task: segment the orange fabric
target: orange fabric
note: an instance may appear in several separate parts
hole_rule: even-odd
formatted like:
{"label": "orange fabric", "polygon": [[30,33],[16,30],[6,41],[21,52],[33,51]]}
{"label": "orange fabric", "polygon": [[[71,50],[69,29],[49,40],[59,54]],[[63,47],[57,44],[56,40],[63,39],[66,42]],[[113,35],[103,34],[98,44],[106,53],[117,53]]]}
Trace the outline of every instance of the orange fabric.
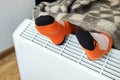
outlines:
{"label": "orange fabric", "polygon": [[36,26],[38,25],[35,26],[36,28],[39,32],[40,33],[50,38],[53,43],[55,44],[59,44],[63,42],[65,37],[65,32],[64,27],[60,24],[58,22],[54,21],[53,23],[45,26]]}
{"label": "orange fabric", "polygon": [[112,39],[109,35],[105,33],[100,33],[104,35],[108,38],[109,42],[109,44],[107,50],[101,50],[99,47],[99,45],[95,39],[94,44],[95,42],[94,46],[95,44],[95,49],[93,50],[88,50],[84,48],[83,49],[85,52],[87,56],[90,60],[97,60],[101,58],[102,56],[103,58],[103,54],[104,55],[108,52],[109,52],[111,48],[113,43]]}
{"label": "orange fabric", "polygon": [[66,36],[67,36],[72,33],[75,33],[76,27],[76,26],[67,21],[64,21],[65,26],[65,30]]}
{"label": "orange fabric", "polygon": [[66,21],[64,21],[65,27],[60,24],[56,21],[55,21],[51,24],[50,24],[43,26],[37,26],[36,24],[35,28],[39,31],[38,32],[50,38],[53,43],[56,44],[60,44],[64,41],[65,37],[72,33],[74,33],[76,29],[76,26]]}

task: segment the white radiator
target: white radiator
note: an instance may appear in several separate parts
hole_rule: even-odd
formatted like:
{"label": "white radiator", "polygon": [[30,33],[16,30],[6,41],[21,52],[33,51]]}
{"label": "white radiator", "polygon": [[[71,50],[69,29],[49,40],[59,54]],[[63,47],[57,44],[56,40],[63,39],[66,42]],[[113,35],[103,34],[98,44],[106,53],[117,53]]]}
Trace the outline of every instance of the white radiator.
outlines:
{"label": "white radiator", "polygon": [[23,21],[15,31],[13,34],[13,38],[15,47],[17,60],[20,74],[21,80],[120,80],[120,51],[113,49],[111,50],[109,54],[104,56],[104,57],[99,60],[95,61],[90,61],[86,56],[84,52],[81,48],[79,43],[74,35],[70,35],[66,38],[65,42],[61,45],[56,45],[52,44],[50,40],[46,37],[38,33],[34,27],[34,25],[35,25],[33,21],[27,19]]}

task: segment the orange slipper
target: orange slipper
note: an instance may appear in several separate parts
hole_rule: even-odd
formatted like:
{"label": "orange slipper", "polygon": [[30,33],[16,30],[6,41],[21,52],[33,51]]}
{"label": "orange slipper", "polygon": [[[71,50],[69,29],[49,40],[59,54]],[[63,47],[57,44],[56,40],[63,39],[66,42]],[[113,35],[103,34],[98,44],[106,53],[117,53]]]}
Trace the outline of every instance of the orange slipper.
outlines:
{"label": "orange slipper", "polygon": [[56,44],[60,44],[64,41],[65,35],[64,27],[61,26],[63,25],[61,25],[55,21],[54,22],[54,23],[44,26],[39,26],[41,27],[37,26],[36,25],[36,29],[42,34],[50,38],[53,43]]}
{"label": "orange slipper", "polygon": [[35,27],[38,31],[40,33],[46,36],[55,44],[60,44],[64,41],[65,37],[72,33],[75,33],[76,27],[76,26],[66,21],[63,21],[63,25],[57,22],[52,16],[46,15],[45,16],[41,16],[37,18],[36,18],[35,22],[36,26]]}
{"label": "orange slipper", "polygon": [[78,28],[78,30],[76,32],[76,36],[78,40],[81,45],[87,56],[90,60],[97,60],[103,57],[103,55],[104,55],[109,51],[110,51],[111,48],[113,43],[112,40],[112,38],[108,35],[107,34],[102,32],[103,33],[94,33],[86,31],[80,28]]}

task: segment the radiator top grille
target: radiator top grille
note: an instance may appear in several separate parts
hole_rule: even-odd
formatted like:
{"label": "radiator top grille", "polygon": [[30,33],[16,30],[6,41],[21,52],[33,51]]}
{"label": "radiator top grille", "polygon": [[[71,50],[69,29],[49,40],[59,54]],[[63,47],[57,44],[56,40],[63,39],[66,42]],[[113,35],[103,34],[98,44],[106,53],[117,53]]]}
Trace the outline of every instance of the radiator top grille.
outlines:
{"label": "radiator top grille", "polygon": [[85,54],[85,53],[81,48],[81,47],[76,38],[74,35],[70,35],[66,38],[64,43],[61,45],[55,45],[52,43],[51,42],[48,38],[38,33],[34,27],[34,23],[33,21],[29,21],[29,23],[27,24],[22,32],[21,34],[20,32],[20,36],[34,43],[38,44],[38,45],[43,47],[54,52],[59,55],[64,57],[74,62],[91,70],[92,70],[100,75],[104,76],[111,79],[112,80],[120,80],[120,51],[113,49],[109,52],[109,54],[104,55],[104,57],[99,60],[95,61],[90,61]]}

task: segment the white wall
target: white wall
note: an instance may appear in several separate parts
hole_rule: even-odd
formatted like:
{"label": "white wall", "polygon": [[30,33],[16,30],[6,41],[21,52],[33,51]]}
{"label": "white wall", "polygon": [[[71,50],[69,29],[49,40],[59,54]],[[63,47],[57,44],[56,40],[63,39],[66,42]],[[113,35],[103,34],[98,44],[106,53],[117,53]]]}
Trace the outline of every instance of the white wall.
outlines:
{"label": "white wall", "polygon": [[30,19],[31,19],[32,13],[32,9],[34,8],[35,4],[35,0],[0,0],[0,52],[12,46],[13,44],[12,38],[12,34],[13,32],[16,28],[23,20],[27,18]]}

